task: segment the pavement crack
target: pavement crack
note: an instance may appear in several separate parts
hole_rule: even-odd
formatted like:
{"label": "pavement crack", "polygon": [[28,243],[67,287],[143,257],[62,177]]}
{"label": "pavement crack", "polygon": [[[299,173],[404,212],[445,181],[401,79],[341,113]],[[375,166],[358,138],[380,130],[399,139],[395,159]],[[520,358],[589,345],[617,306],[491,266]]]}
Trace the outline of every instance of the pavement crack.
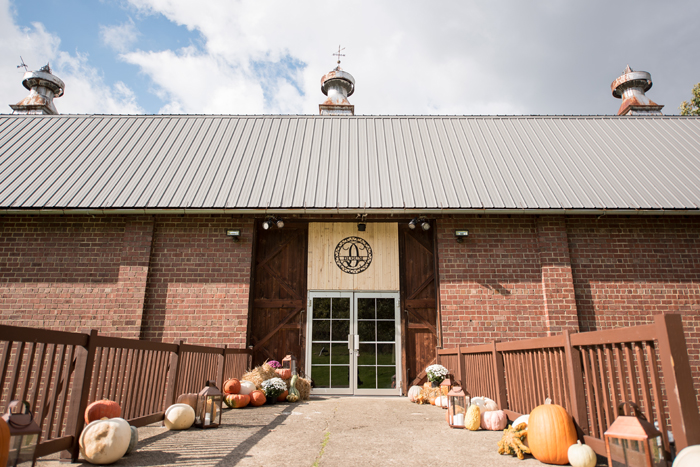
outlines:
{"label": "pavement crack", "polygon": [[[319,463],[324,453],[326,447],[330,439],[331,434],[329,429],[331,420],[329,419],[326,423],[326,427],[324,433],[324,437],[321,443],[321,447],[319,452],[312,466],[313,467],[319,467]],[[331,418],[333,418],[337,412],[339,406],[336,406],[333,411]]]}

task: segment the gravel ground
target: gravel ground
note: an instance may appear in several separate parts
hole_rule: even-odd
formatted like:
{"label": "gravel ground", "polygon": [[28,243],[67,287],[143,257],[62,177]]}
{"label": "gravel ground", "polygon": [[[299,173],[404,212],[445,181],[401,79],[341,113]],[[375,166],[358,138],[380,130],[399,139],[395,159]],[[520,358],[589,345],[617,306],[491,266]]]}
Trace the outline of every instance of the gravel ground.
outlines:
{"label": "gravel ground", "polygon": [[[193,428],[179,432],[171,432],[157,425],[140,428],[138,450],[112,465],[119,466],[163,466],[170,465],[203,467],[216,466],[396,466],[421,465],[460,466],[514,466],[529,467],[546,465],[529,456],[523,462],[512,456],[502,456],[497,453],[497,442],[501,439],[502,432],[452,430],[446,424],[443,409],[432,406],[411,404],[405,397],[320,397],[296,404],[280,403],[275,405],[224,411],[222,427],[206,430]],[[43,467],[90,464],[62,464],[55,459],[41,459],[36,465]]]}

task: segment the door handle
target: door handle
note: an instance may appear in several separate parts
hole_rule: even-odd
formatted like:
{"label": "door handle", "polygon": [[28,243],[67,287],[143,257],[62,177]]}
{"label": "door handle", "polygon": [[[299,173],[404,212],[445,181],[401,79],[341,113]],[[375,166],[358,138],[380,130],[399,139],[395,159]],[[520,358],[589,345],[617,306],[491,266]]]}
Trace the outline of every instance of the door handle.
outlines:
{"label": "door handle", "polygon": [[359,335],[354,335],[354,347],[355,351],[359,351],[359,344],[360,340]]}
{"label": "door handle", "polygon": [[354,350],[354,335],[350,334],[348,334],[348,349],[351,356]]}

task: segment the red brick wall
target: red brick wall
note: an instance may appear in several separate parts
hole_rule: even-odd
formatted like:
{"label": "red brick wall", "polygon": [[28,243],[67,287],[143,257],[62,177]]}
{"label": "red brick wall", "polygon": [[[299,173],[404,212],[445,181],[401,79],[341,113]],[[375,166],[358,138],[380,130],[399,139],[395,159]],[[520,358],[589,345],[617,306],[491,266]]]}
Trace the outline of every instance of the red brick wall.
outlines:
{"label": "red brick wall", "polygon": [[[516,339],[545,336],[547,331],[544,320],[542,281],[537,222],[535,216],[473,216],[443,218],[437,220],[438,253],[443,346],[451,347],[457,344],[468,345],[490,342],[494,339]],[[469,229],[469,237],[462,243],[457,243],[454,236],[454,229]]]}
{"label": "red brick wall", "polygon": [[[148,339],[171,343],[181,339],[191,344],[211,345],[244,348],[246,344],[247,323],[251,268],[253,223],[251,218],[242,219],[224,215],[190,215],[186,216],[158,216],[156,220],[142,336]],[[226,229],[241,228],[244,236],[237,242],[225,235]]]}
{"label": "red brick wall", "polygon": [[134,338],[139,336],[151,237],[152,221],[150,217],[90,216],[13,216],[0,216],[0,321],[5,324],[71,331],[80,331],[91,328],[99,329],[101,333],[113,336]]}
{"label": "red brick wall", "polygon": [[574,217],[567,220],[569,244],[581,331],[589,331],[651,323],[653,315],[664,313],[681,313],[697,393],[700,397],[700,219],[694,216],[637,217],[605,216],[599,219],[591,217]]}

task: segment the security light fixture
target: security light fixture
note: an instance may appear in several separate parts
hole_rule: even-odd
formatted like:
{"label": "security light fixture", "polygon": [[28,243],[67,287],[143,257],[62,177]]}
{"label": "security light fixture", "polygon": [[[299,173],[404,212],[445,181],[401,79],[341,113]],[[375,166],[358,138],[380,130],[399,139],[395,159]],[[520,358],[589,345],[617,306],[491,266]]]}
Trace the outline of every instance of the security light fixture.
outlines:
{"label": "security light fixture", "polygon": [[234,241],[238,241],[241,235],[241,230],[239,229],[232,229],[226,231],[226,235],[233,238]]}
{"label": "security light fixture", "polygon": [[415,218],[410,221],[408,225],[411,230],[415,230],[416,226],[420,226],[422,230],[426,231],[430,229],[430,223],[427,219],[420,217],[422,218]]}
{"label": "security light fixture", "polygon": [[469,231],[467,230],[459,230],[459,229],[454,231],[454,234],[457,241],[461,243],[468,235]]}
{"label": "security light fixture", "polygon": [[280,229],[284,227],[284,222],[282,218],[278,218],[273,216],[268,216],[265,220],[262,225],[263,229],[268,230],[272,227],[275,226]]}
{"label": "security light fixture", "polygon": [[366,224],[364,223],[358,223],[357,226],[359,232],[363,232],[366,231]]}

